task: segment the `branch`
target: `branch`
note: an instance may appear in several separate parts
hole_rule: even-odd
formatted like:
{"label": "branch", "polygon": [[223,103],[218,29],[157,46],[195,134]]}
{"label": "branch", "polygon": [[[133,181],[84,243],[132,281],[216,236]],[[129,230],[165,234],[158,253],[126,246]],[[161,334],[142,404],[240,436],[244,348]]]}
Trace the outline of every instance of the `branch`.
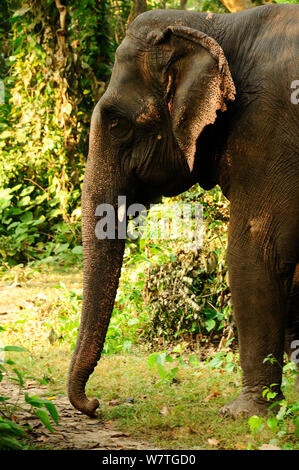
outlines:
{"label": "branch", "polygon": [[64,56],[66,51],[66,42],[65,37],[66,39],[65,22],[67,10],[65,6],[61,4],[61,0],[55,0],[55,3],[60,15],[60,28],[56,32],[57,35],[59,48],[61,52],[61,55]]}

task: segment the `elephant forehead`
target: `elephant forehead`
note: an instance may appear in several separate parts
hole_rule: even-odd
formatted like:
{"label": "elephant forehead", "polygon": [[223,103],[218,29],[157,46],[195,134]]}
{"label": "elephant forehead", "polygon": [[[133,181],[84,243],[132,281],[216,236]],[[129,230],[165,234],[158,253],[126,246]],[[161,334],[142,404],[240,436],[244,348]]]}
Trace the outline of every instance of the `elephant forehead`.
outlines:
{"label": "elephant forehead", "polygon": [[127,36],[126,36],[116,50],[115,55],[116,60],[126,63],[127,63],[136,57],[137,51],[136,46],[132,40],[132,39]]}

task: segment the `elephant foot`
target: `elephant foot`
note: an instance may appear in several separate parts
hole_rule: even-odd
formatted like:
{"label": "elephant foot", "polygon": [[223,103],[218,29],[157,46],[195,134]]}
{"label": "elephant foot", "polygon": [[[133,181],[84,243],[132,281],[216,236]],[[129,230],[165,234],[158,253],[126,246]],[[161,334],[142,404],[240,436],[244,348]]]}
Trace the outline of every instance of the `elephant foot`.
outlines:
{"label": "elephant foot", "polygon": [[[222,407],[219,412],[221,416],[227,417],[231,417],[235,419],[245,417],[249,417],[253,415],[261,416],[265,416],[271,412],[277,412],[279,408],[278,405],[274,407],[268,408],[271,406],[271,402],[262,399],[259,394],[254,394],[247,392],[242,392],[235,400],[228,404]],[[281,394],[275,398],[275,402],[283,399],[285,397]]]}

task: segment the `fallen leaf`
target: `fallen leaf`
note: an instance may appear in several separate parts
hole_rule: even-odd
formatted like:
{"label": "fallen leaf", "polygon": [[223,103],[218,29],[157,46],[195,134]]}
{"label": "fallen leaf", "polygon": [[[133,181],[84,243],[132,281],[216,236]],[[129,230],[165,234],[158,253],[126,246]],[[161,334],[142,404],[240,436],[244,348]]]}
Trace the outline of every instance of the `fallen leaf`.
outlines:
{"label": "fallen leaf", "polygon": [[214,438],[209,438],[208,440],[208,444],[213,447],[217,447],[219,444],[219,440],[218,440]]}
{"label": "fallen leaf", "polygon": [[205,396],[204,402],[207,402],[216,397],[222,394],[216,390],[213,391],[213,392],[206,397]]}
{"label": "fallen leaf", "polygon": [[110,406],[115,406],[119,405],[125,401],[122,399],[113,399],[109,401],[108,404]]}
{"label": "fallen leaf", "polygon": [[165,406],[160,410],[160,413],[163,415],[167,415],[168,413],[168,408],[169,407]]}
{"label": "fallen leaf", "polygon": [[244,450],[248,448],[243,444],[240,444],[238,443],[234,446],[238,449]]}

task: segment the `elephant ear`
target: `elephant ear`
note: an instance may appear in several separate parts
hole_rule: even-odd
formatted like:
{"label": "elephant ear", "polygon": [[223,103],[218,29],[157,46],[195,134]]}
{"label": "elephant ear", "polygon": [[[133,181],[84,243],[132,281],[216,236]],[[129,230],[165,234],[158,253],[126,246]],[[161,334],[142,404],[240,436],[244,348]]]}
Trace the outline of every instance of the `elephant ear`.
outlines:
{"label": "elephant ear", "polygon": [[[173,132],[179,146],[187,161],[190,171],[193,169],[197,139],[206,126],[215,122],[218,110],[225,111],[227,101],[234,100],[236,91],[226,58],[222,49],[216,41],[202,32],[183,26],[170,26],[163,32],[158,33],[154,32],[150,33],[156,46],[164,47],[166,56],[168,56],[167,65],[164,69],[163,81],[166,86],[166,99],[172,123]],[[161,55],[157,49],[158,59]]]}

